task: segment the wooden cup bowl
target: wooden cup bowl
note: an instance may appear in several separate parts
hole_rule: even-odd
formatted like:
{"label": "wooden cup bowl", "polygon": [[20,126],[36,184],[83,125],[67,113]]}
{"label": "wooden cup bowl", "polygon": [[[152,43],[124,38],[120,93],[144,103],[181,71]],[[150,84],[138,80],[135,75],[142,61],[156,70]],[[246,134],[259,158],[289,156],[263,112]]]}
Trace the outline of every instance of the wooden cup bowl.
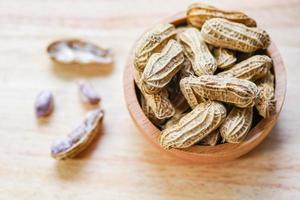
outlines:
{"label": "wooden cup bowl", "polygon": [[[140,131],[142,133],[160,149],[184,160],[200,163],[215,163],[227,161],[235,159],[249,152],[250,151],[263,141],[275,125],[284,102],[286,91],[286,71],[282,59],[278,50],[273,41],[267,50],[267,54],[273,59],[273,68],[275,76],[275,94],[277,102],[276,109],[276,114],[266,119],[261,119],[250,131],[243,142],[236,144],[227,143],[214,146],[203,146],[197,145],[184,149],[177,149],[165,150],[159,145],[160,130],[155,126],[151,122],[144,114],[138,100],[136,88],[133,73],[133,59],[134,53],[131,51],[124,73],[124,92],[126,104],[132,118],[134,122]],[[177,26],[182,26],[186,24],[186,18],[184,13],[180,13],[162,22],[169,22]]]}

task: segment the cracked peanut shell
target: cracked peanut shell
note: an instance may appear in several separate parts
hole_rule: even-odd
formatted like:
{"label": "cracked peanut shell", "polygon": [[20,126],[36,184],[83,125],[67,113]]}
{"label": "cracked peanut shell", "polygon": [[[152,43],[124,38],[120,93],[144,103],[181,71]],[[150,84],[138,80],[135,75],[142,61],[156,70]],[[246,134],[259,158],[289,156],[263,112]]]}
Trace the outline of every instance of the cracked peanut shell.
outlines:
{"label": "cracked peanut shell", "polygon": [[101,125],[102,120],[104,116],[104,113],[102,109],[95,109],[97,110],[90,111],[86,116],[83,122],[75,129],[69,134],[68,135],[58,139],[54,141],[54,142],[51,147],[51,153],[52,157],[59,160],[68,158],[72,158],[87,148],[94,139],[99,133]]}

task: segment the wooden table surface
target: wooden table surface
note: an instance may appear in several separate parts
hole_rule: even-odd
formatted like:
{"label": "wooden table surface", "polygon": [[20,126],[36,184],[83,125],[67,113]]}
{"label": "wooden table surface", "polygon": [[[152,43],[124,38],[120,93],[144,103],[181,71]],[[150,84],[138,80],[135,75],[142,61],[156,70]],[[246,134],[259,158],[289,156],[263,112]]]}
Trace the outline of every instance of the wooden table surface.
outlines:
{"label": "wooden table surface", "polygon": [[[130,118],[124,102],[122,84],[122,75],[127,56],[135,40],[145,29],[160,20],[186,8],[193,0],[182,1],[162,0],[143,1],[133,0],[89,0],[61,0],[53,1],[47,0],[7,1],[1,0],[0,5],[0,118],[0,145],[1,149],[0,160],[0,199],[300,199],[300,113],[300,0],[265,0],[244,1],[234,0],[210,1],[210,3],[221,7],[238,9],[246,12],[257,20],[260,26],[265,28],[278,46],[288,71],[288,84],[286,101],[278,122],[269,137],[252,152],[235,161],[216,165],[198,165],[186,163],[163,154],[151,144],[138,132]],[[50,157],[50,145],[54,139],[71,131],[81,120],[88,110],[79,101],[76,81],[80,79],[89,79],[102,96],[102,106],[106,112],[102,134],[98,141],[76,159],[59,162]],[[116,61],[114,67],[103,70],[91,70],[54,66],[48,58],[45,50],[48,43],[61,37],[70,37],[83,38],[113,49]],[[52,90],[55,97],[55,111],[47,124],[38,124],[32,111],[35,97],[39,91],[46,89]]]}

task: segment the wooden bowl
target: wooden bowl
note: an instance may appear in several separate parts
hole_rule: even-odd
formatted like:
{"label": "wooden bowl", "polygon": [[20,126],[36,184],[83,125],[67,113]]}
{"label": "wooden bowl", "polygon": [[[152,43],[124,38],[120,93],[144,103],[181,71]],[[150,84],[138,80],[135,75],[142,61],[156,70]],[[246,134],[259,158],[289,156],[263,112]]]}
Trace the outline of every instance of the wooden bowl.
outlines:
{"label": "wooden bowl", "polygon": [[[250,151],[263,141],[275,125],[284,102],[286,91],[286,71],[282,59],[278,50],[273,42],[267,50],[267,54],[273,59],[273,68],[275,76],[275,94],[277,102],[276,109],[276,114],[266,119],[261,119],[250,131],[243,142],[236,144],[225,143],[214,146],[203,146],[197,145],[184,149],[178,149],[164,150],[159,144],[160,130],[150,122],[143,112],[139,103],[133,75],[133,51],[130,55],[124,72],[124,90],[126,105],[134,122],[142,134],[146,136],[149,140],[162,150],[182,159],[200,163],[215,163],[227,161],[235,159],[249,152]],[[169,22],[177,26],[181,26],[186,24],[185,13],[180,13],[162,22]]]}

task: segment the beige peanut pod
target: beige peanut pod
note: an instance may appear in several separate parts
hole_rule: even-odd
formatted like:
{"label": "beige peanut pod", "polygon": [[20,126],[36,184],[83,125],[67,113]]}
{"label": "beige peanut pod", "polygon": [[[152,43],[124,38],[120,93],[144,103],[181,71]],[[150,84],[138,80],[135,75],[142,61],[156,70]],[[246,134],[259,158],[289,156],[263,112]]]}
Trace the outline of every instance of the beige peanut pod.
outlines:
{"label": "beige peanut pod", "polygon": [[220,103],[213,101],[208,101],[203,103],[202,103],[195,107],[191,112],[187,114],[178,121],[178,123],[163,130],[160,139],[160,143],[162,147],[166,149],[175,148],[185,148],[189,147],[198,142],[205,137],[219,126],[224,120],[226,116],[226,108]]}
{"label": "beige peanut pod", "polygon": [[206,145],[213,146],[217,145],[218,142],[221,136],[220,135],[219,129],[217,129],[215,130],[210,133],[205,137],[201,140],[200,140],[199,144],[202,145]]}
{"label": "beige peanut pod", "polygon": [[275,80],[274,76],[270,70],[268,70],[267,74],[262,78],[261,78],[254,82],[257,84],[257,85],[265,83],[271,85],[273,88],[274,86],[274,80]]}
{"label": "beige peanut pod", "polygon": [[253,115],[253,108],[240,108],[234,107],[230,112],[223,123],[219,128],[221,136],[222,136],[223,140],[229,143],[238,143],[242,141],[245,138],[251,127]]}
{"label": "beige peanut pod", "polygon": [[191,108],[194,108],[199,104],[204,101],[205,101],[205,99],[196,95],[189,80],[190,80],[190,77],[194,77],[195,76],[191,76],[180,80],[180,88],[183,95],[187,101]]}
{"label": "beige peanut pod", "polygon": [[201,28],[205,21],[212,18],[224,18],[228,20],[244,24],[247,26],[252,27],[256,27],[256,23],[254,19],[251,18],[245,14],[241,12],[235,11],[227,11],[219,9],[215,7],[199,3],[196,3],[189,6],[187,12],[187,19],[188,23],[195,27],[200,28]]}
{"label": "beige peanut pod", "polygon": [[180,85],[188,85],[192,90],[194,94],[206,99],[221,101],[228,103],[234,104],[238,107],[251,107],[255,104],[259,91],[256,85],[249,81],[235,78],[231,77],[220,77],[213,75],[205,75],[200,77],[187,77],[180,80]]}
{"label": "beige peanut pod", "polygon": [[202,38],[201,35],[200,31],[195,28],[189,28],[184,31],[178,35],[179,40],[183,47],[184,52],[185,54],[192,64],[192,67],[196,75],[200,76],[202,75],[206,75],[213,74],[217,68],[217,66],[216,62],[207,45]]}
{"label": "beige peanut pod", "polygon": [[175,37],[176,34],[174,25],[170,24],[158,24],[158,25],[147,31],[138,41],[135,50],[134,65],[137,70],[142,71],[143,71],[145,66],[146,66],[148,60],[153,53],[160,52],[170,38]]}
{"label": "beige peanut pod", "polygon": [[164,90],[160,92],[161,93],[151,95],[145,94],[145,98],[147,102],[148,105],[150,106],[154,113],[157,119],[164,119],[172,117],[175,113],[175,109],[171,103],[168,98],[167,92]]}
{"label": "beige peanut pod", "polygon": [[227,69],[233,66],[237,59],[234,54],[234,52],[227,49],[221,48],[215,48],[214,51],[214,55],[216,60],[217,66],[220,69]]}
{"label": "beige peanut pod", "polygon": [[155,115],[155,114],[149,105],[148,106],[146,100],[142,94],[140,99],[141,103],[141,107],[143,111],[146,116],[154,125],[159,126],[160,126],[165,123],[166,119],[167,118],[162,119],[158,119]]}
{"label": "beige peanut pod", "polygon": [[227,76],[231,76],[236,78],[250,80],[250,81],[254,81],[265,76],[268,72],[269,70],[272,66],[272,60],[268,56],[262,55],[255,55],[235,65],[230,69],[226,71],[219,73],[218,76],[222,76],[223,77]]}
{"label": "beige peanut pod", "polygon": [[270,116],[275,114],[276,112],[276,101],[275,97],[274,80],[274,76],[270,73],[272,72],[268,72],[268,74],[263,78],[257,81],[257,85],[260,91],[258,98],[256,102],[255,106],[259,113],[259,114],[265,118],[267,118]]}
{"label": "beige peanut pod", "polygon": [[182,113],[178,112],[179,113],[175,113],[175,115],[166,122],[162,128],[165,129],[173,126],[177,124],[182,117],[186,115],[186,113]]}
{"label": "beige peanut pod", "polygon": [[182,62],[182,66],[180,72],[181,77],[184,77],[191,76],[195,75],[195,73],[192,67],[192,64],[186,56],[185,59],[183,63]]}
{"label": "beige peanut pod", "polygon": [[182,27],[177,27],[175,30],[177,37],[176,37],[178,40],[178,35],[183,32],[189,28],[191,27],[185,26],[180,26]]}
{"label": "beige peanut pod", "polygon": [[142,74],[141,80],[142,82],[142,86],[145,91],[150,94],[158,93],[161,89],[167,85],[174,76],[181,68],[185,58],[183,52],[181,45],[176,41],[171,39],[163,49],[160,53],[156,53],[152,55],[149,59],[147,64]]}
{"label": "beige peanut pod", "polygon": [[[179,80],[176,85],[170,84],[166,89],[168,93],[168,98],[172,104],[176,111],[176,113],[179,112],[183,112],[185,111],[190,107],[186,99],[181,92],[179,85]],[[173,86],[175,87],[172,87]]]}
{"label": "beige peanut pod", "polygon": [[218,47],[226,48],[243,52],[251,52],[255,51],[259,49],[266,49],[270,44],[270,38],[266,31],[259,28],[251,28],[239,23],[231,22],[225,19],[217,18],[212,18],[214,19],[207,20],[202,27],[201,32],[203,39],[208,43]]}
{"label": "beige peanut pod", "polygon": [[151,109],[154,113],[156,118],[159,119],[166,119],[172,117],[175,113],[175,109],[172,104],[168,98],[168,94],[166,90],[162,89],[159,93],[155,94],[148,94],[142,90],[141,81],[141,72],[135,69],[133,70],[134,74],[134,78],[137,85],[145,99],[147,104]]}

